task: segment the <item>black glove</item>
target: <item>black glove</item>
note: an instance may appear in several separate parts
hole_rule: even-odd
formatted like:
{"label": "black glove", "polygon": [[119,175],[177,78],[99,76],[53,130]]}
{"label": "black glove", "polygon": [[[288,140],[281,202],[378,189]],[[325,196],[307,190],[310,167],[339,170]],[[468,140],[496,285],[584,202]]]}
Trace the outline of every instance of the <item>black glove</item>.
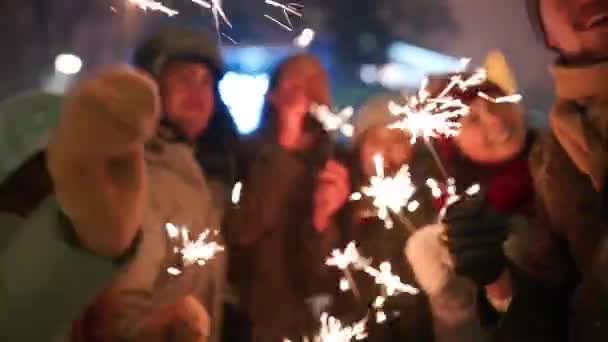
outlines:
{"label": "black glove", "polygon": [[453,260],[456,273],[469,278],[477,284],[483,286],[491,283],[497,279],[505,269],[506,261],[503,249],[503,244],[507,237],[509,216],[485,207],[485,196],[478,194],[472,197],[466,196],[448,208],[444,220],[447,227],[447,246]]}

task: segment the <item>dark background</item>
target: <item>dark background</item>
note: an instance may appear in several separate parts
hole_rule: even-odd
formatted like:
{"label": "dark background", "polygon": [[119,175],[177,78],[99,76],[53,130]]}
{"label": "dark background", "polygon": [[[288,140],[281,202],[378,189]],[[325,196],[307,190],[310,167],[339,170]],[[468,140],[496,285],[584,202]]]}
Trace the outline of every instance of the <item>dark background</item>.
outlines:
{"label": "dark background", "polygon": [[[304,7],[302,19],[293,18],[294,32],[289,32],[264,17],[265,12],[281,19],[280,10],[264,4],[264,0],[224,0],[224,10],[233,23],[233,28],[223,27],[222,31],[238,41],[238,46],[288,46],[302,28],[311,27],[318,34],[311,50],[319,54],[330,70],[337,104],[358,104],[378,88],[365,87],[359,80],[360,64],[385,62],[386,46],[397,39],[456,57],[470,57],[480,63],[488,49],[497,48],[505,53],[513,67],[532,118],[535,123],[543,123],[545,114],[551,102],[551,91],[547,68],[551,57],[535,39],[528,24],[522,1],[483,0],[300,0]],[[81,56],[84,61],[85,72],[105,64],[127,61],[134,45],[147,33],[165,24],[196,26],[213,28],[213,18],[209,11],[191,3],[187,0],[163,0],[164,4],[179,10],[181,14],[170,18],[158,12],[145,12],[123,0],[0,0],[2,19],[0,26],[0,41],[2,45],[0,56],[0,100],[23,90],[40,87],[44,79],[53,73],[53,59],[60,52],[71,52]],[[223,39],[225,46],[233,46],[228,40]]]}

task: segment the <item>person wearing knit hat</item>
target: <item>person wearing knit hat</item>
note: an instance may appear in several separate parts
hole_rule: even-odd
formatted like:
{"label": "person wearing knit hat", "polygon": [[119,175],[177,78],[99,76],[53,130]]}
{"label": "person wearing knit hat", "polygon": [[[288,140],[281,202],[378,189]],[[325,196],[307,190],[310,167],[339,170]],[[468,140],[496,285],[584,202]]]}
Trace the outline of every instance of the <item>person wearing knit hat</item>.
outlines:
{"label": "person wearing knit hat", "polygon": [[353,139],[354,149],[358,155],[356,156],[361,163],[360,168],[366,178],[375,175],[376,170],[374,160],[374,155],[379,154],[383,156],[384,160],[384,166],[387,174],[392,174],[398,171],[401,165],[407,163],[412,156],[413,150],[406,133],[401,130],[388,128],[390,125],[396,122],[400,118],[391,114],[389,110],[389,105],[391,102],[402,104],[404,100],[404,96],[397,94],[383,94],[373,97],[365,102],[359,110],[355,113],[354,126],[354,135]]}
{"label": "person wearing knit hat", "polygon": [[[120,116],[127,115],[116,104],[120,99],[128,104],[125,110],[143,108],[151,102],[157,104],[160,111],[160,123],[152,127],[154,136],[142,145],[141,158],[148,179],[147,204],[141,225],[143,242],[132,265],[103,292],[91,307],[73,326],[72,341],[103,340],[175,340],[182,336],[190,336],[187,340],[206,341],[220,341],[226,269],[226,256],[224,252],[215,256],[202,267],[185,265],[175,246],[179,241],[169,235],[165,228],[168,223],[189,228],[190,239],[195,239],[206,230],[220,230],[222,212],[227,206],[229,190],[235,182],[220,177],[218,191],[214,192],[215,176],[221,177],[231,174],[230,168],[208,163],[210,155],[219,158],[230,157],[221,149],[234,147],[231,142],[237,137],[233,122],[219,96],[218,85],[223,69],[218,48],[205,33],[179,29],[170,29],[159,32],[136,49],[133,63],[137,70],[128,67],[113,68],[77,85],[68,100],[73,113],[83,113],[79,118],[90,118],[100,121],[107,112]],[[91,123],[69,117],[64,118],[66,128],[62,132],[79,132],[79,138],[106,141],[111,136],[98,136]],[[119,82],[134,73],[146,75],[156,92],[153,97],[145,98],[135,89],[123,88]],[[223,234],[209,234],[208,240],[223,244]],[[167,273],[168,268],[179,268],[182,274],[174,276]]]}
{"label": "person wearing knit hat", "polygon": [[[415,152],[409,136],[401,130],[389,128],[400,118],[390,113],[389,104],[393,102],[402,105],[406,99],[400,93],[386,93],[370,97],[356,112],[353,123],[354,129],[351,158],[350,172],[353,184],[352,188],[356,191],[369,184],[371,177],[377,176],[376,156],[383,156],[383,173],[388,176],[394,176],[401,167],[411,162]],[[348,203],[344,209],[344,220],[340,223],[344,241],[356,241],[360,253],[370,259],[373,267],[379,267],[380,263],[387,261],[391,264],[393,273],[399,276],[402,281],[417,286],[409,265],[402,262],[402,249],[411,232],[396,215],[405,215],[413,224],[418,225],[431,221],[432,217],[419,217],[420,212],[410,213],[406,209],[397,214],[390,213],[393,223],[392,229],[385,228],[385,222],[377,217],[377,211],[370,198],[365,197],[360,200]],[[368,322],[368,341],[432,341],[432,322],[428,304],[425,296],[413,296],[408,293],[387,297],[383,312],[386,316],[386,322],[376,323],[374,319]],[[373,279],[361,272],[354,272],[352,276],[354,285],[352,291],[343,292],[336,290],[330,313],[347,324],[364,317],[370,311],[371,317],[379,313],[372,307],[375,297],[384,295]],[[421,204],[431,206],[425,200],[432,198],[423,190],[414,196]],[[418,176],[425,172],[417,172],[412,178],[416,184],[423,184],[425,180]],[[424,192],[428,197],[417,195]]]}

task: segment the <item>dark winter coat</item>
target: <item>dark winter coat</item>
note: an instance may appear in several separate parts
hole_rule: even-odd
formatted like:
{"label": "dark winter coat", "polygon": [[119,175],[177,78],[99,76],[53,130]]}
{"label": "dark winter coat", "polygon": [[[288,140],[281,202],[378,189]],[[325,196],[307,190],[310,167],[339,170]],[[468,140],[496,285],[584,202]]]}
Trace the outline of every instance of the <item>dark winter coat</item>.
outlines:
{"label": "dark winter coat", "polygon": [[517,291],[509,310],[513,318],[512,325],[519,334],[513,334],[512,341],[540,340],[539,330],[528,328],[549,327],[553,335],[541,336],[548,341],[603,341],[608,339],[608,289],[606,285],[608,262],[606,258],[608,230],[605,177],[606,173],[606,129],[608,120],[606,102],[608,91],[607,82],[608,64],[566,65],[557,63],[552,67],[557,99],[550,116],[551,130],[539,143],[531,155],[531,167],[535,188],[539,196],[538,220],[535,231],[537,243],[526,258],[522,274],[528,281]]}
{"label": "dark winter coat", "polygon": [[328,159],[333,147],[328,135],[315,123],[310,128],[317,137],[314,146],[307,150],[295,152],[286,150],[276,143],[272,134],[267,132],[257,136],[247,143],[247,165],[244,177],[240,203],[225,216],[225,224],[227,231],[227,241],[231,249],[229,277],[239,288],[241,300],[252,322],[254,342],[282,342],[283,338],[297,340],[315,328],[318,320],[312,312],[307,300],[316,294],[323,286],[318,279],[324,279],[329,268],[324,265],[325,258],[334,244],[327,240],[333,234],[319,234],[312,225],[312,199],[318,173]]}
{"label": "dark winter coat", "polygon": [[[509,310],[511,327],[508,341],[600,341],[608,338],[608,294],[600,287],[600,279],[607,276],[598,272],[597,255],[601,243],[608,232],[608,221],[606,217],[606,208],[603,196],[594,190],[588,177],[579,172],[552,134],[548,134],[535,149],[531,158],[531,165],[542,211],[538,221],[539,228],[537,244],[528,256],[524,275],[528,280],[516,294]],[[553,335],[538,336],[539,331],[552,331]]]}
{"label": "dark winter coat", "polygon": [[[377,210],[372,204],[371,199],[365,197],[361,200],[348,203],[345,209],[346,220],[343,225],[341,242],[355,242],[360,253],[363,257],[372,259],[372,266],[378,268],[381,263],[387,261],[391,264],[393,273],[399,276],[403,283],[417,286],[413,272],[409,264],[404,262],[403,249],[411,232],[403,219],[407,220],[417,228],[435,221],[437,217],[434,210],[430,192],[424,184],[428,177],[437,177],[438,171],[423,146],[416,146],[414,161],[410,163],[410,170],[413,182],[419,188],[413,198],[422,205],[413,214],[404,209],[399,215],[391,214],[394,225],[392,229],[387,229],[384,222],[377,217]],[[346,323],[357,321],[369,314],[368,326],[369,332],[368,341],[432,341],[431,315],[427,298],[423,294],[415,295],[405,293],[388,297],[382,311],[387,317],[386,322],[376,323],[376,311],[372,306],[374,299],[382,294],[381,288],[372,277],[360,271],[351,271],[360,299],[355,297],[354,290],[336,291],[332,314]],[[353,160],[350,171],[353,182],[353,191],[357,191],[368,185],[370,180],[361,175],[360,160]],[[356,159],[360,155],[356,150],[352,155]],[[344,249],[344,244],[335,248]],[[337,277],[333,284],[339,284]]]}

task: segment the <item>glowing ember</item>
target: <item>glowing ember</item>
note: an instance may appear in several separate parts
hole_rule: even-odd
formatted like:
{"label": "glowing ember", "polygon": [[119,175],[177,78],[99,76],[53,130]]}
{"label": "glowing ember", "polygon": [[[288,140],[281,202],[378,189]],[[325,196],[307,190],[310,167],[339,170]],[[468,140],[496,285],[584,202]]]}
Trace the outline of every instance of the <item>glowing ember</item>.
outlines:
{"label": "glowing ember", "polygon": [[233,204],[237,204],[240,202],[242,187],[242,183],[240,182],[236,182],[232,190],[231,197],[231,199]]}
{"label": "glowing ember", "polygon": [[294,45],[301,48],[305,48],[309,46],[313,41],[315,37],[315,31],[309,28],[305,28],[294,40]]}
{"label": "glowing ember", "polygon": [[353,115],[354,111],[352,107],[347,107],[338,112],[335,113],[330,110],[328,106],[324,105],[313,104],[310,109],[312,116],[320,122],[325,130],[329,132],[338,131],[347,137],[352,137],[354,130],[354,126],[348,122]]}

